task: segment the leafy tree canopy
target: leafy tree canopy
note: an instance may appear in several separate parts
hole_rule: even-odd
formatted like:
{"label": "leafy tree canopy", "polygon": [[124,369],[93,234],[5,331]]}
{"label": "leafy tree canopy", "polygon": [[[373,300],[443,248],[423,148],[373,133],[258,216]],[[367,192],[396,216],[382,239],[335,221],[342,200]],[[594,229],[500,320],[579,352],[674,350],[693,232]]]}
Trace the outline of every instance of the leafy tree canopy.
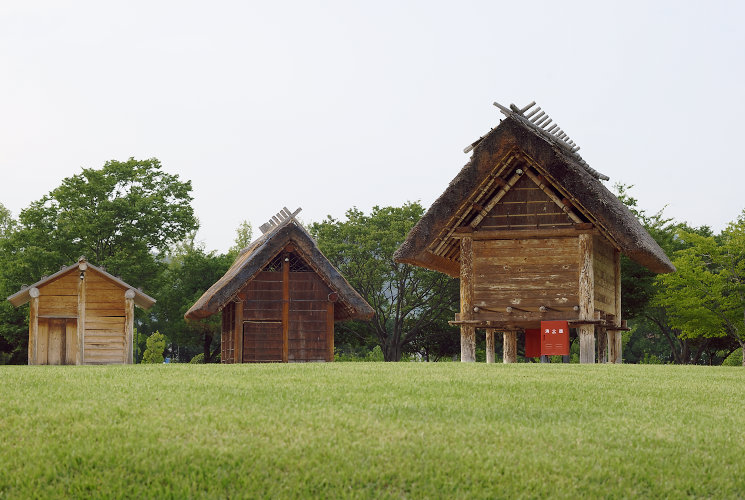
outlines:
{"label": "leafy tree canopy", "polygon": [[336,329],[342,342],[345,335],[356,336],[359,341],[373,340],[380,344],[386,361],[397,361],[416,338],[444,328],[457,336],[457,330],[447,325],[445,318],[452,319],[458,304],[458,281],[443,274],[406,264],[395,263],[393,255],[415,223],[421,218],[424,210],[419,203],[408,203],[400,207],[374,207],[368,216],[354,207],[346,212],[346,222],[329,217],[322,222],[313,224],[311,230],[322,251],[375,310],[375,317],[369,322],[354,322]]}

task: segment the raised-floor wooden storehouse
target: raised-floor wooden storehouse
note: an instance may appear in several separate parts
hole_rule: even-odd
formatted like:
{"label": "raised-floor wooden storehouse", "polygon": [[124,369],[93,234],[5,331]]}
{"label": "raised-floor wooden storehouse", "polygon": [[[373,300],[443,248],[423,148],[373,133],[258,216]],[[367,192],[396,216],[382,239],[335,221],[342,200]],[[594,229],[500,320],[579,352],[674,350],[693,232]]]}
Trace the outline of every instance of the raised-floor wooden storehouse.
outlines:
{"label": "raised-floor wooden storehouse", "polygon": [[499,125],[468,147],[465,152],[473,152],[470,160],[411,231],[395,255],[397,261],[421,266],[460,278],[460,312],[452,323],[461,326],[461,360],[475,360],[475,329],[485,329],[487,339],[487,361],[494,361],[494,332],[504,332],[504,362],[516,362],[516,334],[540,327],[542,321],[566,320],[580,338],[580,362],[594,362],[596,349],[594,333],[598,333],[599,361],[621,362],[621,288],[620,257],[622,253],[658,274],[672,272],[675,268],[663,251],[622,202],[600,182],[609,179],[590,167],[578,154],[579,147],[534,102],[522,109],[512,105],[508,108],[495,103],[505,116]]}
{"label": "raised-floor wooden storehouse", "polygon": [[222,363],[334,361],[334,322],[354,319],[369,320],[375,312],[320,251],[312,237],[295,218],[299,209],[292,214],[285,208],[268,223],[261,226],[263,235],[242,251],[226,274],[200,297],[184,316],[188,319],[197,320],[222,311],[221,354]]}
{"label": "raised-floor wooden storehouse", "polygon": [[134,305],[148,309],[155,303],[154,299],[87,261],[82,256],[78,262],[42,279],[29,287],[25,287],[7,299],[16,307],[30,302],[29,327],[28,364],[35,365],[128,364],[133,362]]}

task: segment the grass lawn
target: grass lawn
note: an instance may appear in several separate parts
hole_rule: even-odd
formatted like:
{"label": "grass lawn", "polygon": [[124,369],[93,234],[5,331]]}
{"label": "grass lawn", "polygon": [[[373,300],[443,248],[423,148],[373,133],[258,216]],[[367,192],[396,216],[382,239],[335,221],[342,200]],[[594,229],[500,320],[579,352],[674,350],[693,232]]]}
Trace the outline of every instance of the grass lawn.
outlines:
{"label": "grass lawn", "polygon": [[0,498],[61,497],[396,497],[483,498],[506,497],[692,497],[741,498],[745,496],[745,368],[636,365],[500,365],[448,363],[333,363],[278,365],[180,365],[84,367],[0,367]]}

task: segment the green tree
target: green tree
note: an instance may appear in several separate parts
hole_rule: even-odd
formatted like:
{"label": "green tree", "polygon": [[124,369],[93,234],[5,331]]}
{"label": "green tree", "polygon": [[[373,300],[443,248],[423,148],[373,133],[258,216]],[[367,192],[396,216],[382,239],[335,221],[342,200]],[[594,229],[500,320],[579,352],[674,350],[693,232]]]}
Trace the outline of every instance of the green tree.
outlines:
{"label": "green tree", "polygon": [[[621,264],[622,286],[622,313],[624,318],[628,319],[633,328],[631,332],[623,337],[628,341],[624,348],[624,359],[630,362],[640,362],[646,357],[653,356],[680,364],[698,363],[711,344],[685,335],[671,323],[668,308],[655,298],[666,294],[664,282],[659,280],[656,274],[626,256],[622,256]],[[678,223],[664,215],[664,208],[656,213],[651,215],[639,207],[637,199],[631,196],[629,190],[634,187],[618,184],[615,187],[619,199],[631,210],[643,226],[667,254],[670,256],[689,245],[677,236],[681,230],[709,236],[712,231],[707,227],[693,228],[684,223]]]}
{"label": "green tree", "polygon": [[163,363],[164,359],[163,353],[166,345],[166,337],[157,331],[148,337],[146,343],[146,349],[143,355],[142,363],[148,364]]}
{"label": "green tree", "polygon": [[[22,211],[5,238],[0,238],[0,289],[8,295],[18,290],[21,285],[32,283],[77,260],[83,254],[94,264],[105,268],[134,286],[153,290],[165,266],[157,256],[198,227],[191,205],[191,183],[179,181],[178,175],[166,174],[157,159],[137,160],[131,158],[125,162],[110,160],[100,169],[84,168],[81,173],[64,179],[61,185]],[[0,308],[0,333],[16,354],[13,362],[25,362],[27,340],[26,309],[14,310],[3,304]],[[138,309],[137,318],[145,317]]]}
{"label": "green tree", "polygon": [[253,235],[253,228],[251,223],[244,219],[239,225],[236,231],[236,237],[234,241],[234,245],[229,249],[229,254],[236,256],[251,243]]}
{"label": "green tree", "polygon": [[[680,239],[688,244],[687,248],[679,250],[675,253],[673,261],[677,268],[677,272],[659,277],[667,292],[656,297],[656,303],[668,309],[671,324],[678,328],[686,338],[728,337],[741,347],[745,347],[745,211],[717,237],[681,230],[678,234]],[[745,367],[745,353],[741,361]]]}
{"label": "green tree", "polygon": [[158,301],[151,310],[149,328],[153,330],[157,329],[167,337],[174,353],[181,360],[188,360],[198,353],[203,353],[205,363],[213,362],[220,351],[221,314],[216,314],[203,320],[195,321],[185,321],[184,314],[208,288],[224,275],[234,260],[230,255],[218,255],[214,252],[206,252],[199,245],[186,249],[182,249],[183,253],[172,256],[167,268],[162,275],[161,285],[156,289]]}
{"label": "green tree", "polygon": [[[408,232],[424,213],[420,203],[408,203],[400,207],[374,207],[369,216],[354,208],[346,212],[346,222],[329,217],[322,222],[313,224],[311,230],[322,251],[375,310],[375,317],[369,322],[353,322],[337,327],[340,342],[354,338],[363,344],[372,338],[381,346],[386,361],[397,361],[414,340],[429,333],[434,328],[441,328],[443,320],[452,318],[458,306],[458,281],[443,274],[393,261],[393,253],[404,240]],[[453,335],[457,335],[457,329],[451,329]]]}

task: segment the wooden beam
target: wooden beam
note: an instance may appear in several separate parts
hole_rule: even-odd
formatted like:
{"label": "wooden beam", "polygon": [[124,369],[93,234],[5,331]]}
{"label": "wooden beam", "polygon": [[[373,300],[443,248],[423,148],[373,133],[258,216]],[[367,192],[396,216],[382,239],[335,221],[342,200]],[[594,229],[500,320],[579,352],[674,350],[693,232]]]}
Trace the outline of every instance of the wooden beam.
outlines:
{"label": "wooden beam", "polygon": [[[503,322],[517,322],[534,321],[563,320],[572,321],[578,319],[577,313],[573,311],[561,311],[549,310],[544,313],[540,312],[518,310],[512,307],[512,312],[484,312],[483,309],[471,317],[482,321]],[[460,319],[459,315],[456,319]]]}
{"label": "wooden beam", "polygon": [[494,338],[495,330],[493,329],[486,329],[486,363],[495,363],[495,336]]}
{"label": "wooden beam", "polygon": [[550,187],[543,182],[543,178],[536,175],[528,168],[526,168],[525,172],[532,181],[559,207],[567,214],[574,223],[581,223],[581,220],[570,207],[563,203],[562,199],[557,196]]}
{"label": "wooden beam", "polygon": [[[460,241],[460,315],[461,319],[472,320],[473,308],[473,240],[468,237],[463,237]],[[470,325],[465,324],[460,326],[461,332],[461,362],[475,362],[475,327]]]}
{"label": "wooden beam", "polygon": [[488,230],[474,231],[469,234],[457,233],[453,233],[452,238],[458,239],[468,236],[476,240],[503,240],[526,239],[565,238],[575,238],[582,234],[600,234],[595,228],[583,229],[579,228],[575,225],[571,227],[552,229],[536,229],[514,230]]}
{"label": "wooden beam", "polygon": [[81,365],[85,363],[85,350],[84,346],[85,338],[86,306],[86,274],[87,264],[83,262],[79,266],[80,272],[77,291],[78,293],[77,301],[78,309],[77,332],[77,344],[78,350],[75,365]]}
{"label": "wooden beam", "polygon": [[[592,235],[586,234],[582,234],[578,237],[579,265],[579,321],[594,319],[594,279],[593,256],[593,239]],[[591,324],[582,324],[577,327],[580,343],[580,363],[595,363],[595,339],[594,334],[595,326]]]}
{"label": "wooden beam", "polygon": [[126,364],[133,364],[133,337],[134,305],[134,299],[136,294],[134,290],[130,288],[124,293],[125,307],[125,344],[124,342],[125,353],[123,362]]}
{"label": "wooden beam", "polygon": [[29,292],[31,298],[30,302],[29,323],[29,349],[28,365],[34,365],[38,364],[39,325],[38,326],[39,291],[36,287],[32,287]]}
{"label": "wooden beam", "polygon": [[244,302],[243,300],[238,300],[233,302],[234,312],[233,317],[234,315],[233,348],[233,363],[243,363],[243,324]]}
{"label": "wooden beam", "polygon": [[327,342],[327,350],[326,361],[331,363],[334,359],[334,302],[330,300],[327,304],[327,313],[326,317],[327,329],[327,334],[326,338]]}
{"label": "wooden beam", "polygon": [[503,363],[517,363],[517,331],[504,331],[503,334]]}
{"label": "wooden beam", "polygon": [[290,304],[289,283],[289,255],[284,253],[282,261],[282,270],[283,276],[282,280],[283,288],[282,324],[282,362],[288,362],[289,329],[289,308]]}
{"label": "wooden beam", "polygon": [[506,194],[517,182],[522,177],[522,172],[520,173],[515,173],[501,188],[497,193],[474,218],[469,225],[474,228],[485,218],[492,209]]}

